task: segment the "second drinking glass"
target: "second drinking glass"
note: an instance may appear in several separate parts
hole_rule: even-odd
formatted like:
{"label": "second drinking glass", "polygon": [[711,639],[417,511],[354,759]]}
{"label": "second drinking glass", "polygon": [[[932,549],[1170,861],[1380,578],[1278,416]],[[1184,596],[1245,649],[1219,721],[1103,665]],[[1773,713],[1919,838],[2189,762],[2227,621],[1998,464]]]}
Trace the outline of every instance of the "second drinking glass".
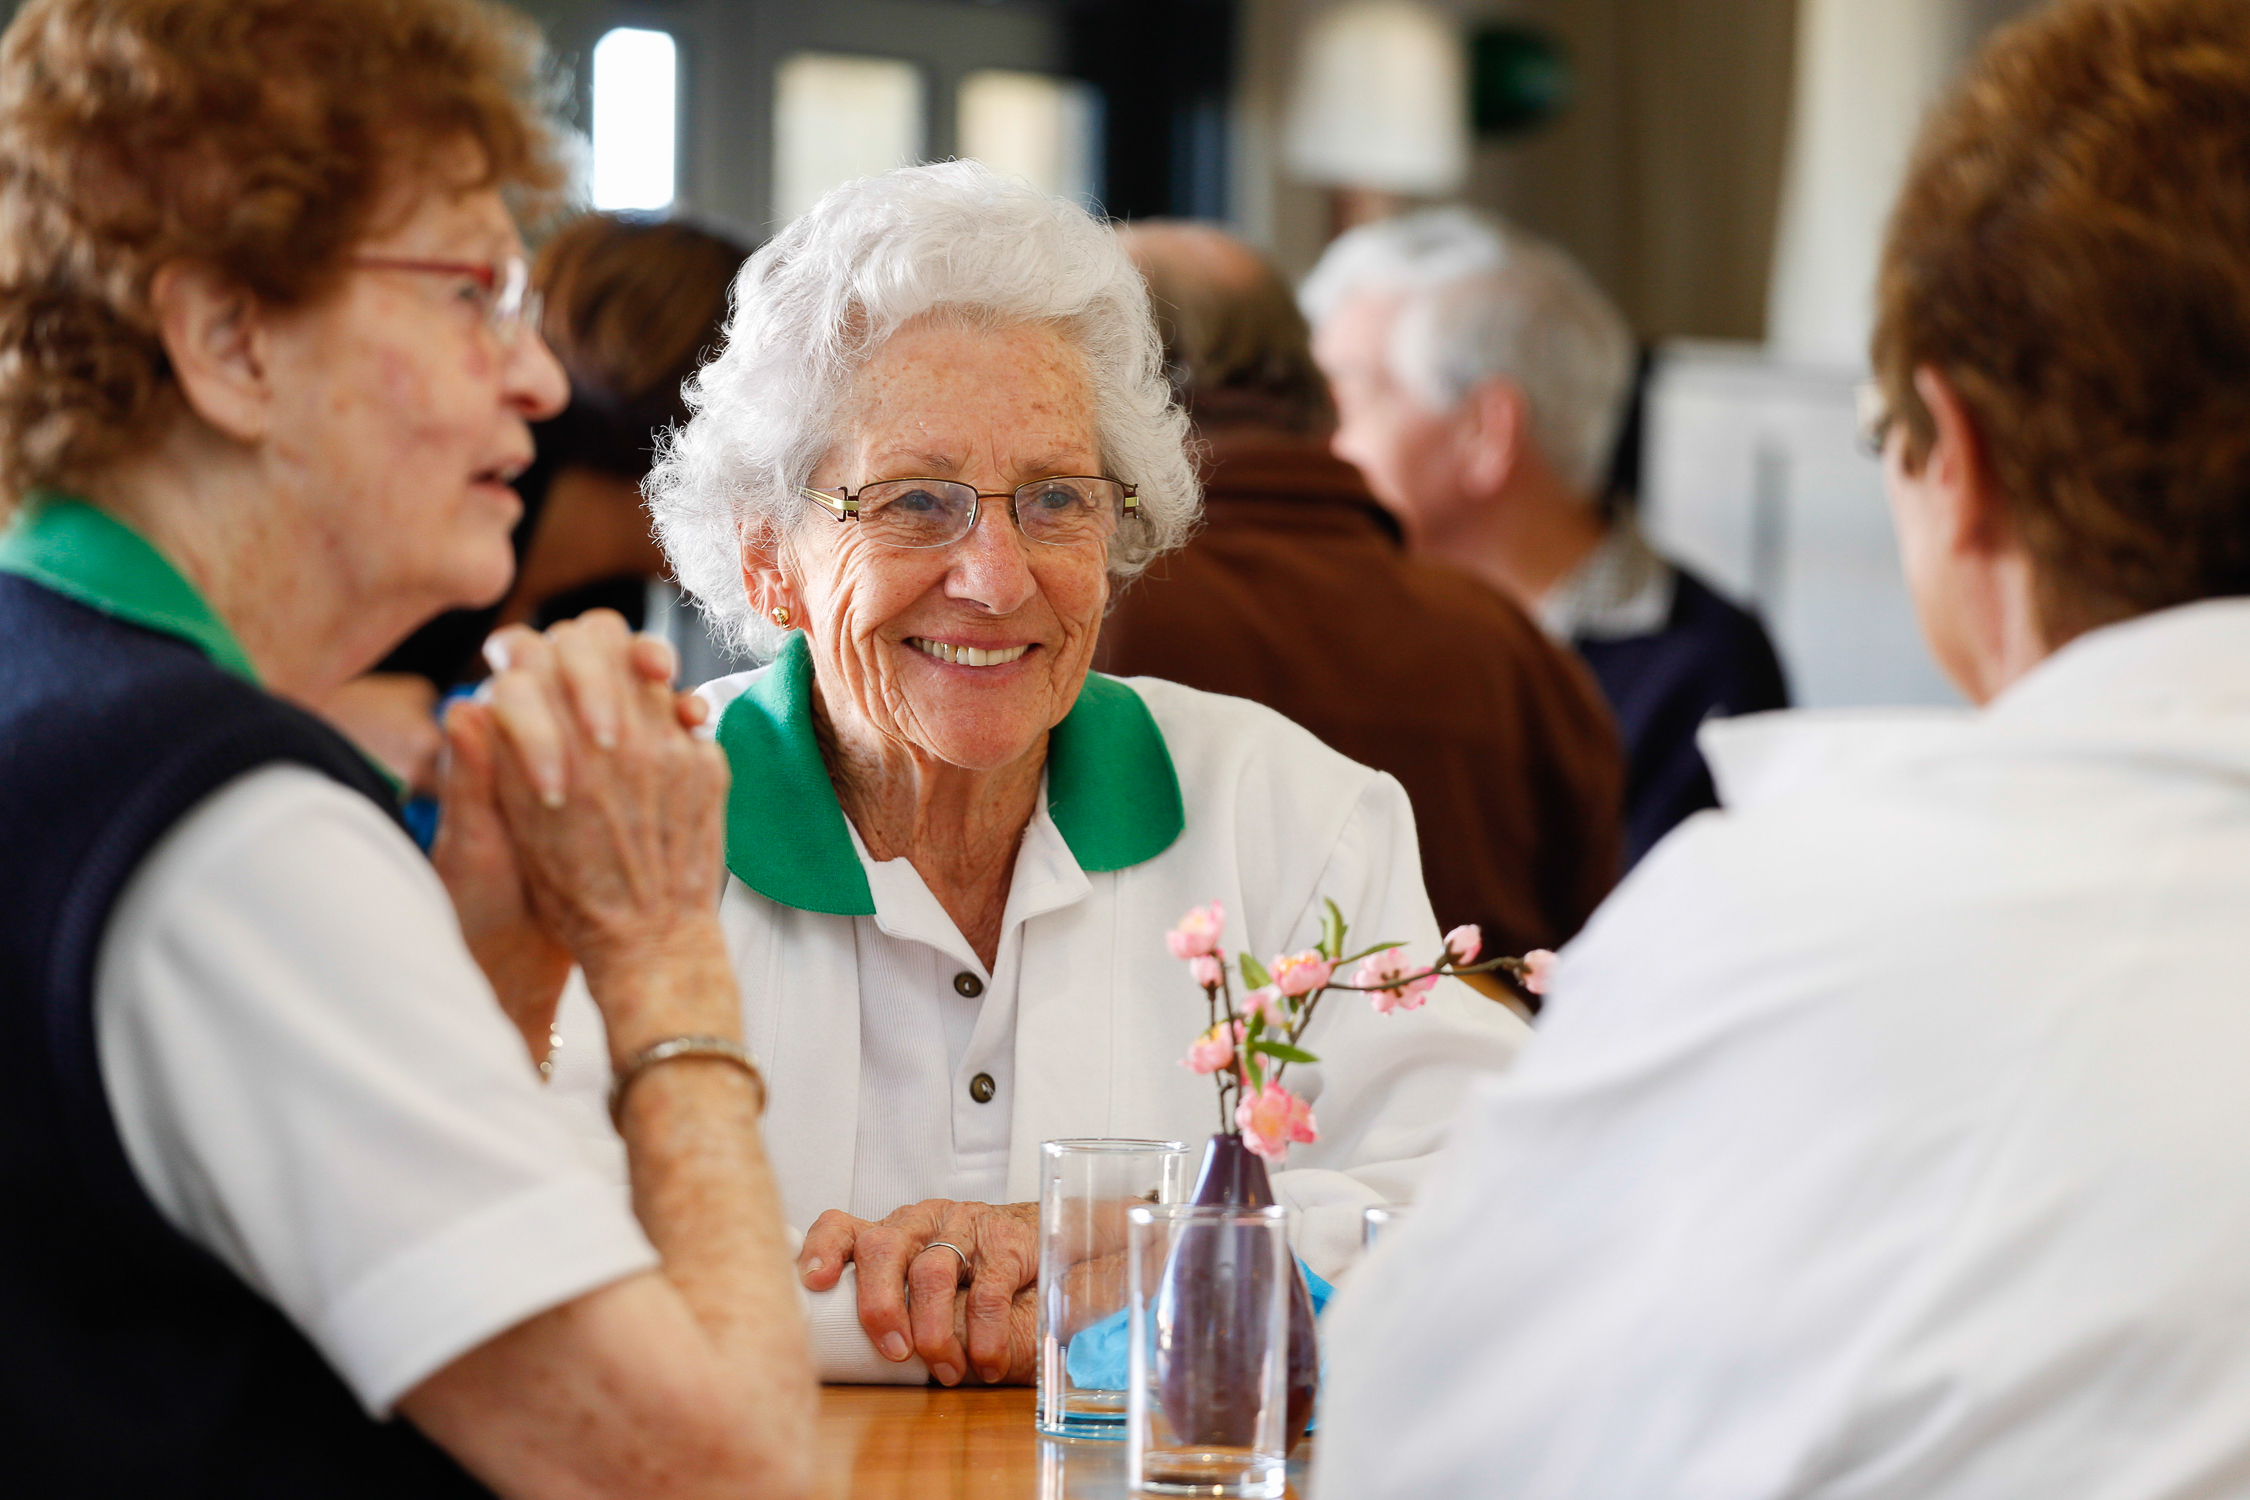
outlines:
{"label": "second drinking glass", "polygon": [[1282,1206],[1145,1205],[1130,1210],[1130,1402],[1128,1422],[1128,1485],[1136,1491],[1175,1495],[1246,1497],[1263,1500],[1284,1495],[1287,1479],[1290,1292],[1297,1274],[1287,1238],[1288,1210]]}

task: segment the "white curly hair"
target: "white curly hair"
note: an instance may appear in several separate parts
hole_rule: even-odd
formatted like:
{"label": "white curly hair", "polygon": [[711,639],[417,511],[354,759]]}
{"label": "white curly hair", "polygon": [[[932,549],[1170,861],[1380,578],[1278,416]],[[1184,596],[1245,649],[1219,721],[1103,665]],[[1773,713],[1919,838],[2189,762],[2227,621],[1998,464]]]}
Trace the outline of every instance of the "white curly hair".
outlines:
{"label": "white curly hair", "polygon": [[784,538],[814,510],[797,493],[839,436],[856,372],[901,325],[932,311],[956,312],[983,326],[1044,324],[1059,330],[1086,362],[1094,392],[1094,422],[1105,473],[1138,486],[1140,520],[1121,527],[1108,555],[1112,584],[1122,584],[1186,539],[1200,512],[1199,481],[1187,448],[1189,422],[1172,397],[1145,285],[1111,231],[1080,208],[967,160],[880,173],[834,188],[747,261],[737,276],[724,346],[684,386],[690,421],[666,435],[643,491],[678,582],[698,600],[727,648],[766,660],[778,649],[782,632],[751,607],[741,572],[745,541]]}

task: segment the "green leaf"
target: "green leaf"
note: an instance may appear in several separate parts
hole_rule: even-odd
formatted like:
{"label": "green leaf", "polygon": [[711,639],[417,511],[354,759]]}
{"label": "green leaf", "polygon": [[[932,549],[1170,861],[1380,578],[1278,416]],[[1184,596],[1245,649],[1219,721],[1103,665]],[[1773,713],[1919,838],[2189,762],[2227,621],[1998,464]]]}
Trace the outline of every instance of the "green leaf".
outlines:
{"label": "green leaf", "polygon": [[1395,942],[1380,942],[1356,952],[1337,961],[1338,966],[1359,961],[1376,954],[1402,945]]}
{"label": "green leaf", "polygon": [[1322,946],[1323,955],[1333,961],[1341,954],[1348,928],[1340,909],[1332,899],[1323,897],[1326,913],[1325,929]]}
{"label": "green leaf", "polygon": [[1319,1060],[1317,1056],[1296,1047],[1278,1041],[1262,1040],[1249,1044],[1248,1051],[1272,1057],[1282,1062],[1306,1064],[1316,1064]]}
{"label": "green leaf", "polygon": [[1270,974],[1254,956],[1247,952],[1239,954],[1239,969],[1245,986],[1251,989],[1263,988],[1273,983]]}
{"label": "green leaf", "polygon": [[[1244,1060],[1249,1079],[1249,1087],[1251,1092],[1262,1090],[1264,1083],[1262,1071],[1259,1067],[1254,1057],[1246,1054]],[[1249,1051],[1256,1051],[1253,1046]]]}

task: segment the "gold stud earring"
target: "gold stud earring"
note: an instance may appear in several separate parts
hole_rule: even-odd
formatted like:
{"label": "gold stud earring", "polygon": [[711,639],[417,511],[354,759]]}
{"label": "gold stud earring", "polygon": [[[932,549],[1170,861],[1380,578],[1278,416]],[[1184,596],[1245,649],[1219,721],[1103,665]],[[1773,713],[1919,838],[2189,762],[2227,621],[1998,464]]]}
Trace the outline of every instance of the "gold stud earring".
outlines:
{"label": "gold stud earring", "polygon": [[786,606],[776,606],[769,612],[775,626],[785,628],[790,624],[791,614]]}

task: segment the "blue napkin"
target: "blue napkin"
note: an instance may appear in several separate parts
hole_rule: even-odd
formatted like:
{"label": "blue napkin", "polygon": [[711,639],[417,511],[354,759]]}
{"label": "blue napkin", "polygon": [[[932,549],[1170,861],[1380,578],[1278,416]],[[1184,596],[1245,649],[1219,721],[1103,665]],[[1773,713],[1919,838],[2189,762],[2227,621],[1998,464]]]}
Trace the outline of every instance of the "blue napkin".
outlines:
{"label": "blue napkin", "polygon": [[[1128,1310],[1123,1310],[1083,1330],[1069,1343],[1065,1366],[1072,1385],[1081,1389],[1126,1390],[1129,1378]],[[1325,1309],[1334,1289],[1299,1258],[1297,1264],[1306,1280],[1316,1316]]]}

